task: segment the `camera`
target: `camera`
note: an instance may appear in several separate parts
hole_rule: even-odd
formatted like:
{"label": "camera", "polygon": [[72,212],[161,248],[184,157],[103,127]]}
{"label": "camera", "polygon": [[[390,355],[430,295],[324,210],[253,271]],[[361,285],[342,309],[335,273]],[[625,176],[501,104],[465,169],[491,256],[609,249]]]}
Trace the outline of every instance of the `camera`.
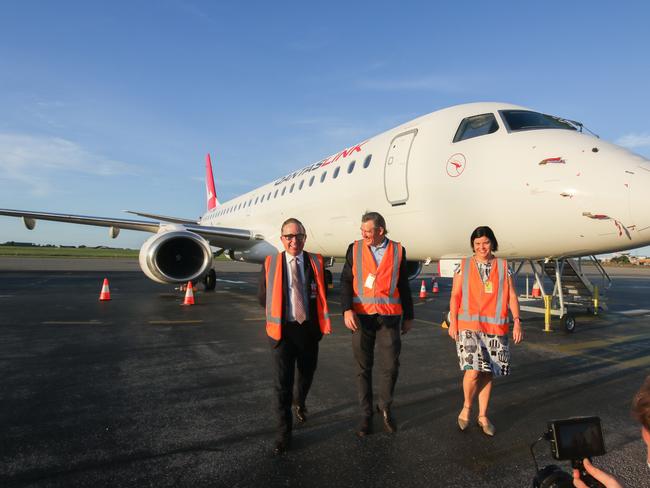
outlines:
{"label": "camera", "polygon": [[572,468],[579,470],[581,479],[587,486],[595,488],[602,487],[602,484],[586,473],[582,461],[585,458],[606,454],[599,417],[589,416],[591,417],[576,417],[549,421],[547,431],[536,441],[531,446],[531,451],[536,469],[536,475],[533,480],[533,488],[561,488],[573,486],[572,475],[564,471],[558,465],[549,465],[539,469],[535,458],[533,448],[536,443],[543,439],[550,441],[551,453],[554,459],[571,461]]}
{"label": "camera", "polygon": [[573,461],[605,454],[605,450],[599,417],[578,417],[566,419],[549,421],[547,432],[550,436],[551,452],[554,458],[558,460],[569,460]]}

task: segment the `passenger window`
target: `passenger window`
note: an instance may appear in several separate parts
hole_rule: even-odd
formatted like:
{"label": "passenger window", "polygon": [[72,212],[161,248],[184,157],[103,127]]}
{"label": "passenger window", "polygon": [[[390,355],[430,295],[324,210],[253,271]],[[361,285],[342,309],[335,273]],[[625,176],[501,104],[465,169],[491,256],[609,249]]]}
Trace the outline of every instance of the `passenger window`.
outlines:
{"label": "passenger window", "polygon": [[324,182],[327,174],[327,171],[324,171],[321,176],[320,181],[322,183]]}
{"label": "passenger window", "polygon": [[336,179],[338,176],[340,171],[340,167],[336,167],[336,168],[333,173],[333,179]]}
{"label": "passenger window", "polygon": [[284,196],[286,189],[286,187],[283,187],[281,192],[281,196]]}
{"label": "passenger window", "polygon": [[298,189],[301,190],[302,190],[304,184],[304,180],[301,180],[299,184],[299,185]]}
{"label": "passenger window", "polygon": [[262,195],[260,201],[260,203],[264,202],[265,196],[266,195]]}
{"label": "passenger window", "polygon": [[453,143],[476,137],[493,133],[497,131],[499,127],[495,117],[492,113],[483,114],[470,117],[468,117],[462,120],[457,131],[453,141]]}
{"label": "passenger window", "polygon": [[368,168],[370,164],[372,156],[373,155],[368,155],[364,161],[363,166],[364,169]]}
{"label": "passenger window", "polygon": [[311,187],[313,185],[315,178],[315,176],[311,176],[310,180],[309,181],[309,186]]}
{"label": "passenger window", "polygon": [[292,183],[292,184],[289,190],[289,193],[292,193],[294,189],[295,185],[295,183]]}
{"label": "passenger window", "polygon": [[352,161],[349,165],[347,171],[348,174],[351,174],[353,172],[355,165],[355,161]]}
{"label": "passenger window", "polygon": [[254,205],[257,205],[259,200],[259,196],[258,196],[255,198]]}
{"label": "passenger window", "polygon": [[278,191],[280,190],[276,189],[274,193],[273,199],[274,198],[276,198],[278,194]]}
{"label": "passenger window", "polygon": [[267,202],[271,197],[271,193],[273,192],[269,192],[267,196]]}

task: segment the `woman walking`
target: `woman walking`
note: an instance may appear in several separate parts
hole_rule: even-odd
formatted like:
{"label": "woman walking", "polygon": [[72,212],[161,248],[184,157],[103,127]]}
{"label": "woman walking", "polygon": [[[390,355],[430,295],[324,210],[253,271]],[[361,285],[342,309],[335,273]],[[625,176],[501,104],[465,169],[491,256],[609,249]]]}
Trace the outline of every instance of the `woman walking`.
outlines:
{"label": "woman walking", "polygon": [[480,226],[471,233],[470,243],[475,255],[463,259],[454,277],[450,303],[450,317],[449,336],[455,341],[461,369],[464,373],[463,383],[464,403],[457,420],[459,428],[464,431],[469,425],[473,401],[478,395],[478,410],[477,423],[486,435],[493,436],[496,431],[487,414],[492,388],[493,377],[507,375],[510,371],[510,354],[508,340],[509,321],[508,314],[509,309],[514,322],[513,339],[516,344],[522,341],[523,337],[517,297],[507,262],[494,256],[498,248],[497,238],[488,226]]}

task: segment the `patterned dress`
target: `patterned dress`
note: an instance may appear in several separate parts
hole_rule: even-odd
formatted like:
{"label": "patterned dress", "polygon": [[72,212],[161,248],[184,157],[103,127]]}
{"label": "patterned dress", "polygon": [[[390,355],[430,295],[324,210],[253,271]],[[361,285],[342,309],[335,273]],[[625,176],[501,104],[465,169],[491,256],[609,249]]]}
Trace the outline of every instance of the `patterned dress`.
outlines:
{"label": "patterned dress", "polygon": [[[474,370],[491,373],[495,376],[504,376],[510,374],[510,356],[508,334],[500,335],[488,334],[481,331],[469,330],[460,330],[456,344],[460,370]],[[473,260],[471,262],[477,264],[480,276],[484,283],[488,280],[491,270],[493,260],[483,264]],[[454,272],[460,274],[461,269],[459,264]],[[513,273],[508,268],[508,277]]]}

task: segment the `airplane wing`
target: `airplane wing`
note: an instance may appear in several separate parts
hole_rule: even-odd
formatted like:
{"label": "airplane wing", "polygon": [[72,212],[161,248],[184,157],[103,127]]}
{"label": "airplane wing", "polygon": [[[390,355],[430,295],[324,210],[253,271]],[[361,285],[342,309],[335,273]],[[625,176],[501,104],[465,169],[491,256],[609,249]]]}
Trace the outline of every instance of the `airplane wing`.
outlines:
{"label": "airplane wing", "polygon": [[184,224],[196,224],[197,220],[188,219],[161,215],[149,213],[125,210],[125,212],[144,217],[148,218],[155,219],[165,222]]}
{"label": "airplane wing", "polygon": [[[43,212],[38,212],[8,209],[0,209],[0,215],[18,217],[22,218],[25,225],[30,230],[35,227],[36,220],[46,220],[112,228],[116,230],[115,237],[120,229],[124,229],[156,233],[171,221],[161,222],[126,219],[122,219]],[[224,227],[204,226],[190,220],[176,219],[180,225],[188,231],[196,233],[209,240],[217,240],[221,238],[232,238],[246,240],[262,240],[263,236],[255,233],[248,229],[241,229]]]}

